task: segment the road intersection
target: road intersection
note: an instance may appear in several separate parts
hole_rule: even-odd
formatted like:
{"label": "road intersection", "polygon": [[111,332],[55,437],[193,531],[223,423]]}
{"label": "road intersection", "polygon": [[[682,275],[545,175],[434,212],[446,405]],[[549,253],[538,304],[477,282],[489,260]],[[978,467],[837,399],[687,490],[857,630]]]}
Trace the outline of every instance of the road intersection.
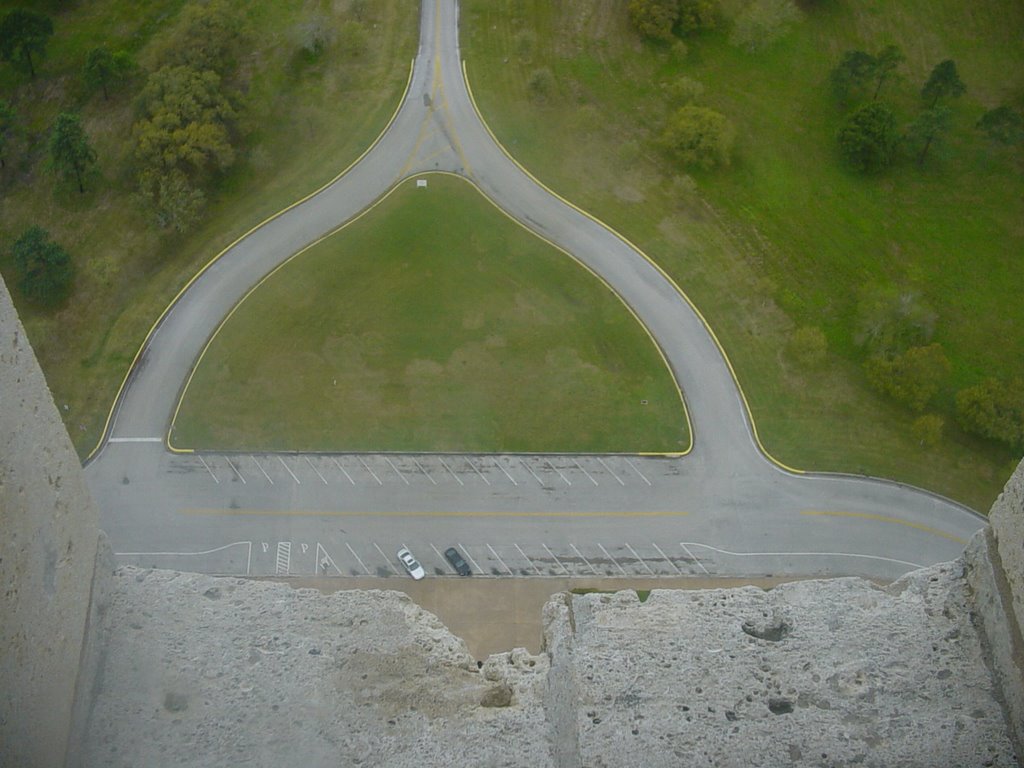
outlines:
{"label": "road intersection", "polygon": [[[394,550],[408,543],[430,573],[451,573],[438,552],[457,543],[478,572],[496,575],[671,575],[856,574],[890,579],[914,567],[954,558],[984,519],[949,500],[895,483],[849,476],[806,474],[785,468],[764,455],[727,357],[699,313],[655,264],[620,236],[539,184],[501,148],[479,115],[467,83],[458,45],[458,7],[455,0],[424,0],[421,10],[421,40],[405,95],[390,124],[364,156],[332,184],[254,230],[214,260],[176,300],[149,335],[122,388],[98,450],[87,464],[86,475],[103,515],[102,523],[123,563],[240,575],[298,574],[394,575]],[[405,178],[426,179],[436,170],[464,176],[514,219],[574,257],[614,289],[655,338],[686,398],[694,442],[686,456],[558,455],[267,454],[174,452],[173,416],[184,385],[208,340],[236,304],[269,272],[313,241],[349,222]]]}

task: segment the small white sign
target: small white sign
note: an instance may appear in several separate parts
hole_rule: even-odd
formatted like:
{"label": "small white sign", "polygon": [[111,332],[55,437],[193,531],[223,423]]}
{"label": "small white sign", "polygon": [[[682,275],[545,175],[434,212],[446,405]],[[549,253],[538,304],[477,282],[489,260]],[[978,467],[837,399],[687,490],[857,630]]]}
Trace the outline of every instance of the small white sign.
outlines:
{"label": "small white sign", "polygon": [[416,183],[418,188],[423,188],[427,187],[427,180],[425,179],[418,179]]}

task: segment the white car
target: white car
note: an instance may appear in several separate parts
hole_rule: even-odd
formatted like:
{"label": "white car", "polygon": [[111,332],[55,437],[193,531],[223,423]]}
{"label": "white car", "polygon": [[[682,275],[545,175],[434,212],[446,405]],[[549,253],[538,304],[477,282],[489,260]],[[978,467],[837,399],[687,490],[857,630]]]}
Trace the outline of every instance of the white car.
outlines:
{"label": "white car", "polygon": [[397,552],[397,556],[405,569],[414,580],[419,580],[425,577],[425,571],[419,563],[414,557],[408,548],[402,547]]}

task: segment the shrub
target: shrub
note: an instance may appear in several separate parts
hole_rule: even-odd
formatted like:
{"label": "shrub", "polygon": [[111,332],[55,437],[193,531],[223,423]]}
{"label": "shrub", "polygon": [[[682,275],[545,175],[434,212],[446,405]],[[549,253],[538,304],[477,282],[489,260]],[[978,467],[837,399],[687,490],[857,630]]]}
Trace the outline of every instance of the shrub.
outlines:
{"label": "shrub", "polygon": [[852,112],[838,132],[838,140],[841,152],[847,163],[857,170],[864,172],[878,171],[890,165],[894,157],[899,138],[896,126],[896,118],[891,108],[881,102],[871,102]]}
{"label": "shrub", "polygon": [[718,112],[705,107],[689,105],[680,108],[670,117],[662,136],[662,142],[673,156],[685,166],[694,166],[707,169],[730,165],[732,148],[735,138],[735,128],[729,120]]}

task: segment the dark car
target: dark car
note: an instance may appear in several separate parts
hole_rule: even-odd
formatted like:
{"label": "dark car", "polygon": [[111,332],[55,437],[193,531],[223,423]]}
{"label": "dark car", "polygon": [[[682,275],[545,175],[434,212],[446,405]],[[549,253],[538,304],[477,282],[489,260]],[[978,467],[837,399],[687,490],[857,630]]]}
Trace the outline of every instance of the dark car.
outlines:
{"label": "dark car", "polygon": [[460,576],[470,576],[472,572],[469,566],[460,554],[455,548],[449,548],[444,551],[444,556],[450,564]]}

